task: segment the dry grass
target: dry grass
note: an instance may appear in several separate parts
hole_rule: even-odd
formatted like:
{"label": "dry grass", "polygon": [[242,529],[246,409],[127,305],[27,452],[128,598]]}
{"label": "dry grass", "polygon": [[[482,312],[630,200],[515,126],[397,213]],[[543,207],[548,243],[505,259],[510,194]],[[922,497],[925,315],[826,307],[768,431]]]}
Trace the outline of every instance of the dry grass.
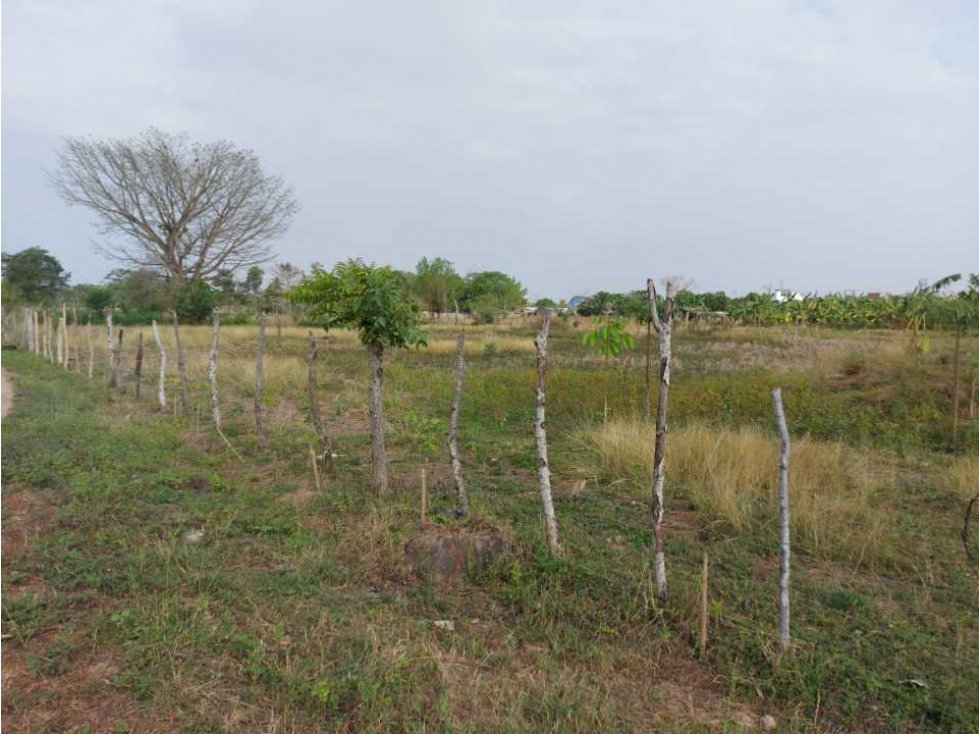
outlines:
{"label": "dry grass", "polygon": [[[893,466],[872,466],[867,455],[836,442],[822,442],[804,438],[793,441],[790,466],[791,519],[795,543],[815,556],[861,563],[876,560],[892,561],[897,543],[890,531],[891,514],[876,501],[880,489],[895,477]],[[778,440],[754,427],[714,428],[692,424],[671,431],[668,438],[667,483],[680,486],[695,506],[739,531],[773,521],[776,513]],[[594,463],[582,469],[610,480],[626,478],[645,491],[651,471],[653,427],[636,421],[613,421],[607,425],[581,430],[575,438]]]}
{"label": "dry grass", "polygon": [[960,456],[951,461],[946,471],[946,475],[949,487],[956,495],[965,500],[972,499],[979,491],[979,456]]}
{"label": "dry grass", "polygon": [[[472,333],[467,332],[464,350],[464,354],[468,356],[480,355],[488,351],[493,351],[499,353],[533,353],[535,349],[532,338],[523,338],[511,336],[500,336],[488,331]],[[440,355],[454,354],[457,348],[455,336],[448,340],[430,333],[427,349],[429,353]]]}

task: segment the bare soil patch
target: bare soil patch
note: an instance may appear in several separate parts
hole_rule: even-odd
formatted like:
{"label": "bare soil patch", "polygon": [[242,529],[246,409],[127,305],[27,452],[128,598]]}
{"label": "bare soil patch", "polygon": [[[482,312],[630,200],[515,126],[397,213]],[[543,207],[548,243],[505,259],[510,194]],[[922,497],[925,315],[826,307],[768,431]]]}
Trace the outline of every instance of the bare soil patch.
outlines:
{"label": "bare soil patch", "polygon": [[[74,731],[111,732],[165,732],[175,730],[174,722],[165,723],[151,716],[139,702],[112,680],[121,669],[109,655],[102,653],[85,654],[72,662],[69,669],[56,675],[46,675],[31,668],[27,661],[26,648],[11,651],[9,645],[4,645],[2,685],[2,709],[4,728],[12,732],[51,732]],[[35,650],[36,655],[44,652]]]}

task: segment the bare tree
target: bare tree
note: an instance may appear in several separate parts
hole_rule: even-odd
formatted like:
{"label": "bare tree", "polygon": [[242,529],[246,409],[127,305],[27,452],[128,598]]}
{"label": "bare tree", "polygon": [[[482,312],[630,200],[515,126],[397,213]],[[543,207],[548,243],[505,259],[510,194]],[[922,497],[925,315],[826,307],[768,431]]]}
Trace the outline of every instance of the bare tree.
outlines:
{"label": "bare tree", "polygon": [[52,184],[65,202],[92,210],[103,234],[122,235],[123,239],[99,246],[105,255],[128,264],[166,274],[178,283],[186,279],[211,277],[222,270],[231,271],[272,259],[268,242],[286,231],[299,207],[291,190],[279,178],[265,174],[255,153],[226,141],[202,143],[152,128],[138,137],[126,139],[65,138],[58,154],[58,166],[49,174]]}
{"label": "bare tree", "polygon": [[664,512],[665,459],[667,422],[667,411],[671,372],[672,350],[671,342],[676,284],[672,279],[667,281],[663,316],[661,321],[657,307],[657,296],[653,279],[647,279],[647,290],[652,324],[659,336],[660,379],[657,410],[652,479],[652,494],[651,505],[653,524],[654,575],[657,595],[664,602],[668,596],[662,523]]}

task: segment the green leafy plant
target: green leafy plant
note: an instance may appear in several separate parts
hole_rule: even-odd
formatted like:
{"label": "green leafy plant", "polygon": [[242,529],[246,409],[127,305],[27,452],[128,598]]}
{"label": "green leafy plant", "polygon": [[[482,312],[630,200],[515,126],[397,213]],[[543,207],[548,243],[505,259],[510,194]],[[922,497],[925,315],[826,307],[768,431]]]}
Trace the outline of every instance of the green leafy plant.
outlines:
{"label": "green leafy plant", "polygon": [[356,330],[362,343],[367,347],[371,366],[370,391],[372,454],[375,489],[385,494],[388,488],[387,465],[384,449],[384,422],[381,396],[384,348],[402,348],[426,344],[426,334],[420,330],[420,319],[417,305],[413,302],[404,276],[390,267],[367,264],[357,258],[336,264],[331,271],[317,269],[291,292],[290,300],[309,306],[311,317],[321,320],[324,329],[347,328]]}
{"label": "green leafy plant", "polygon": [[603,415],[606,422],[608,418],[608,402],[610,382],[610,376],[609,363],[612,358],[618,358],[623,350],[632,349],[634,343],[632,335],[627,331],[625,319],[619,318],[606,320],[598,316],[594,330],[582,334],[582,343],[603,357],[605,369],[604,402]]}

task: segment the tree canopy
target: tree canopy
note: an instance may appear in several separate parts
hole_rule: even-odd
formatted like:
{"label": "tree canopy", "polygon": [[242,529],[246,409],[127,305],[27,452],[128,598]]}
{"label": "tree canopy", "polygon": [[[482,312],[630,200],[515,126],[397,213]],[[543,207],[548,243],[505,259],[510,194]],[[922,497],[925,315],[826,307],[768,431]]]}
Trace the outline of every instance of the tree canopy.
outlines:
{"label": "tree canopy", "polygon": [[419,310],[412,300],[404,277],[390,267],[367,264],[360,260],[353,259],[336,264],[331,271],[317,270],[292,290],[290,300],[309,306],[309,316],[320,320],[325,328],[348,328],[357,330],[363,344],[387,347],[407,347],[425,343],[425,335],[420,329]]}
{"label": "tree canopy", "polygon": [[526,290],[517,280],[506,274],[498,271],[483,271],[469,274],[465,280],[460,301],[463,310],[471,312],[480,312],[488,310],[511,311],[522,307],[526,301]]}
{"label": "tree canopy", "polygon": [[51,300],[67,287],[70,274],[65,272],[59,260],[43,248],[31,247],[16,253],[0,255],[3,283],[14,291],[12,295],[29,302],[45,302]]}
{"label": "tree canopy", "polygon": [[223,270],[231,272],[272,259],[268,241],[286,232],[299,206],[291,190],[279,178],[265,174],[255,153],[224,141],[202,143],[153,129],[132,139],[66,138],[58,154],[58,166],[49,176],[56,190],[66,202],[92,211],[105,235],[122,235],[99,247],[106,255],[129,265],[166,274],[177,281],[211,278]]}
{"label": "tree canopy", "polygon": [[427,310],[434,313],[441,313],[447,311],[454,301],[458,298],[463,286],[463,280],[456,272],[451,262],[441,257],[436,257],[430,260],[424,256],[416,266],[415,276],[412,280],[412,289],[416,296],[420,298]]}

